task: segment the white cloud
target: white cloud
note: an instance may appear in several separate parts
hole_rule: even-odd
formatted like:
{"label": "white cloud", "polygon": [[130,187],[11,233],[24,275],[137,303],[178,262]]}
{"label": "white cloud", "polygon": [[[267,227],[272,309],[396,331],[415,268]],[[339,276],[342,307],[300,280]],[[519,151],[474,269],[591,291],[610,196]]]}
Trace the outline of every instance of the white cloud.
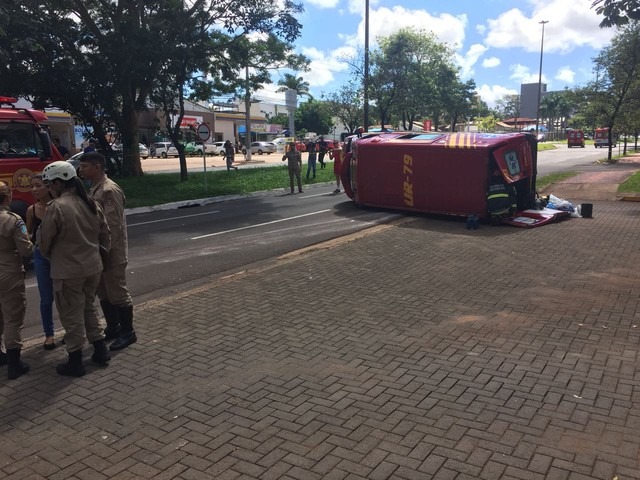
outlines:
{"label": "white cloud", "polygon": [[351,55],[353,49],[349,47],[341,47],[327,54],[314,47],[302,49],[302,53],[311,59],[311,61],[308,72],[301,72],[300,75],[309,83],[311,87],[320,87],[328,84],[335,80],[333,73],[347,70],[348,66],[343,62],[340,59]]}
{"label": "white cloud", "polygon": [[271,84],[267,84],[263,86],[260,90],[255,92],[252,96],[260,100],[271,103],[283,105],[285,104],[284,92],[276,92],[277,89],[280,88],[277,84],[277,79],[276,82]]}
{"label": "white cloud", "polygon": [[615,33],[615,29],[599,29],[600,18],[591,7],[592,0],[573,0],[569,2],[565,0],[539,0],[529,2],[533,8],[530,16],[518,8],[514,8],[503,13],[496,18],[487,20],[489,30],[484,42],[489,46],[497,48],[509,48],[518,47],[530,52],[540,51],[542,28],[539,22],[543,20],[550,21],[545,25],[544,48],[545,52],[567,54],[577,47],[586,46],[599,49],[608,44]]}
{"label": "white cloud", "polygon": [[566,66],[559,69],[554,78],[566,84],[573,84],[575,79],[576,74],[570,67]]}
{"label": "white cloud", "polygon": [[481,44],[473,44],[469,49],[464,56],[457,55],[457,59],[458,63],[461,67],[461,76],[464,78],[469,78],[473,73],[473,66],[477,63],[478,59],[489,49],[487,47]]}
{"label": "white cloud", "polygon": [[[510,78],[519,82],[520,83],[538,83],[539,72],[532,72],[529,67],[524,65],[519,64],[515,64],[508,67],[511,73]],[[543,72],[542,79],[542,83],[549,83]]]}
{"label": "white cloud", "polygon": [[489,107],[495,107],[498,100],[507,95],[519,94],[520,92],[513,89],[510,89],[500,85],[490,85],[484,84],[476,89],[481,98],[487,103]]}
{"label": "white cloud", "polygon": [[306,3],[313,5],[318,8],[327,9],[331,8],[335,8],[339,2],[339,0],[306,0]]}
{"label": "white cloud", "polygon": [[[358,14],[364,18],[364,12],[365,2],[362,0],[347,0],[348,7],[348,11],[354,14]],[[370,10],[379,4],[379,0],[370,0],[369,6]]]}
{"label": "white cloud", "polygon": [[485,68],[494,68],[500,65],[501,63],[500,59],[496,57],[491,57],[483,60],[482,65]]}
{"label": "white cloud", "polygon": [[[456,16],[445,13],[433,16],[424,10],[410,10],[400,6],[389,8],[383,7],[376,10],[370,9],[370,15],[369,24],[370,34],[369,38],[370,48],[375,48],[377,37],[388,36],[404,28],[412,27],[418,30],[432,31],[441,42],[460,47],[464,43],[466,26],[468,21],[465,14]],[[363,16],[355,35],[348,37],[347,43],[352,46],[364,45],[364,36],[365,28]],[[359,0],[360,5],[365,3]]]}

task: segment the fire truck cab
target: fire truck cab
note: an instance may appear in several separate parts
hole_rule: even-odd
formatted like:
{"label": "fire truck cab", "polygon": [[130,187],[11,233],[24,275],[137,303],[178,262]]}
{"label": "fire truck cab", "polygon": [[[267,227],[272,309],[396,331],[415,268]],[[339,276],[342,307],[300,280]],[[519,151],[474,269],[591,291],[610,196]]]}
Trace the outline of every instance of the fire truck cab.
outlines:
{"label": "fire truck cab", "polygon": [[48,131],[39,124],[47,120],[46,114],[41,111],[14,107],[17,99],[12,97],[0,96],[0,180],[4,181],[11,187],[13,199],[11,206],[12,211],[24,217],[28,206],[33,203],[33,198],[30,192],[30,180],[33,175],[41,172],[44,167],[52,161],[63,160],[63,158],[52,143]]}

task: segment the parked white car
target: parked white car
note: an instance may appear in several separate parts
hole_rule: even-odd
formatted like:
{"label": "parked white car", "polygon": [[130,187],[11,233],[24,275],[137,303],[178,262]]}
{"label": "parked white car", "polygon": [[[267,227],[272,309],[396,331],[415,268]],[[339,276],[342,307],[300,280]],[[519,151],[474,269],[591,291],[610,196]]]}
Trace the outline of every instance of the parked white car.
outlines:
{"label": "parked white car", "polygon": [[[256,154],[261,155],[264,153],[268,154],[275,153],[277,148],[275,143],[271,142],[251,142],[251,154],[258,153]],[[246,154],[246,148],[243,147],[242,152],[244,154]]]}
{"label": "parked white car", "polygon": [[149,150],[147,146],[141,143],[140,142],[139,147],[140,156],[142,159],[146,159],[148,158],[150,154]]}
{"label": "parked white car", "polygon": [[225,154],[224,143],[226,142],[220,141],[218,142],[214,142],[213,141],[214,155],[224,156]]}
{"label": "parked white car", "polygon": [[[150,154],[148,147],[144,144],[143,143],[139,143],[139,147],[140,157],[144,159],[148,158]],[[113,144],[111,148],[115,151],[121,153],[122,151],[122,144]]]}
{"label": "parked white car", "polygon": [[192,142],[187,143],[187,147],[193,147],[189,149],[191,154],[201,156],[205,151],[207,155],[218,155],[219,150],[215,143]]}
{"label": "parked white car", "polygon": [[179,156],[177,149],[172,142],[156,142],[151,145],[150,152],[151,157],[157,157],[166,158],[170,156]]}

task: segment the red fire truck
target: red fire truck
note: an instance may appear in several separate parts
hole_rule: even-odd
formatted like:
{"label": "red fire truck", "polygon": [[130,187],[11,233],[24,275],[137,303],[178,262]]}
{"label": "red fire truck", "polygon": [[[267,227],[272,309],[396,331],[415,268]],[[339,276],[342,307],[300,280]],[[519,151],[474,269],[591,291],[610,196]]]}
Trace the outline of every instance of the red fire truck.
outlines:
{"label": "red fire truck", "polygon": [[63,160],[63,158],[52,143],[48,131],[39,124],[48,120],[44,112],[30,109],[16,108],[17,99],[12,97],[0,96],[0,180],[7,182],[12,189],[13,199],[11,206],[12,211],[24,217],[28,206],[33,203],[33,198],[30,192],[30,180],[33,175],[41,172],[44,167],[52,161]]}
{"label": "red fire truck", "polygon": [[444,133],[394,132],[348,139],[342,174],[342,181],[346,192],[357,204],[430,213],[464,216],[476,215],[481,219],[489,219],[488,199],[492,184],[501,183],[513,193],[514,209],[518,217],[525,211],[535,206],[535,190],[537,167],[537,150],[535,136],[528,134]]}

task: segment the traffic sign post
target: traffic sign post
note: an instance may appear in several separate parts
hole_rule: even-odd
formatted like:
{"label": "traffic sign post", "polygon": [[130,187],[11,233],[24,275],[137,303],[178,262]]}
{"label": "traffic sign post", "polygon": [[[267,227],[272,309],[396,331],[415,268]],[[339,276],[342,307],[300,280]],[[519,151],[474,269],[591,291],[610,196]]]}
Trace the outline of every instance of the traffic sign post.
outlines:
{"label": "traffic sign post", "polygon": [[209,126],[203,123],[197,126],[197,134],[200,139],[204,142],[206,142],[210,137],[210,132]]}
{"label": "traffic sign post", "polygon": [[[211,133],[209,127],[204,123],[198,125],[196,130],[198,136],[202,142],[206,142],[210,137]],[[208,191],[207,182],[206,157],[206,147],[207,146],[203,145],[203,161],[204,181],[205,191]]]}

